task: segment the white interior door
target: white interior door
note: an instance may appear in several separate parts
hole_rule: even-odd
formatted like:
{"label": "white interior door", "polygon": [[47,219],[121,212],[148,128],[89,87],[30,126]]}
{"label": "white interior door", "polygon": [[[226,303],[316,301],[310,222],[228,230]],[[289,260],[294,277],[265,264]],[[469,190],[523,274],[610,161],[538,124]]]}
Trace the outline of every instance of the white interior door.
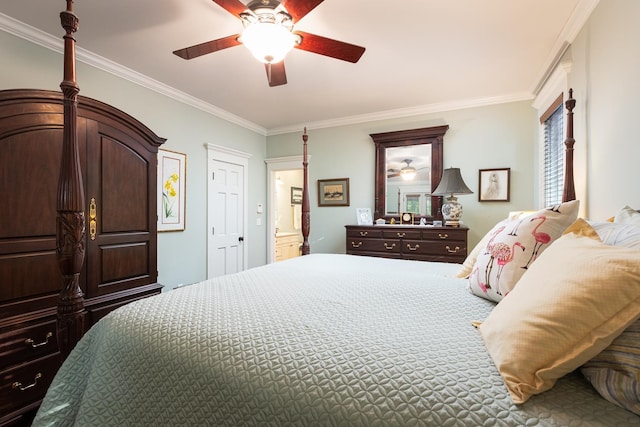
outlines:
{"label": "white interior door", "polygon": [[207,277],[209,278],[234,273],[245,269],[246,249],[245,235],[246,225],[246,180],[247,156],[235,156],[238,152],[230,153],[228,149],[223,152],[213,151],[209,145],[210,154],[208,161],[209,182],[208,187],[208,232]]}

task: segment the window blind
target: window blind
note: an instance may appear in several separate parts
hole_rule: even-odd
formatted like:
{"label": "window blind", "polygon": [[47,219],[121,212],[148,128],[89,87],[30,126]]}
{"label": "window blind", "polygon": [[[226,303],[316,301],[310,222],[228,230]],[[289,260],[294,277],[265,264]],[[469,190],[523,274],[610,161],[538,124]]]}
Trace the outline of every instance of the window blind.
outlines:
{"label": "window blind", "polygon": [[550,206],[560,204],[562,200],[563,189],[564,163],[564,144],[562,104],[560,101],[555,107],[550,114],[545,117],[543,122],[544,132],[544,200],[545,206]]}

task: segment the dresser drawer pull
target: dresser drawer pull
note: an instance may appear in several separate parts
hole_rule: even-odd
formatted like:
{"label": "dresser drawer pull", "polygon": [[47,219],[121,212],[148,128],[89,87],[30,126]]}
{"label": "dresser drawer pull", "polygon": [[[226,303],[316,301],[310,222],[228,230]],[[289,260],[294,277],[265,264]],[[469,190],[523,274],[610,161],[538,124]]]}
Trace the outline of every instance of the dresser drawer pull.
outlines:
{"label": "dresser drawer pull", "polygon": [[420,247],[419,244],[416,244],[415,247],[411,247],[411,245],[409,244],[407,244],[407,249],[411,251],[415,251]]}
{"label": "dresser drawer pull", "polygon": [[456,246],[453,250],[448,246],[445,246],[446,250],[450,253],[458,253],[460,251],[460,247]]}
{"label": "dresser drawer pull", "polygon": [[449,237],[448,234],[445,233],[445,234],[438,233],[438,237],[441,239],[443,239],[443,240],[448,238]]}
{"label": "dresser drawer pull", "polygon": [[351,242],[352,248],[359,248],[362,244],[362,242],[361,241],[357,243],[356,243],[353,241]]}
{"label": "dresser drawer pull", "polygon": [[386,242],[384,244],[385,249],[390,250],[394,249],[396,244],[394,243],[390,245]]}
{"label": "dresser drawer pull", "polygon": [[359,234],[360,232],[360,236],[364,237],[368,235],[368,231],[360,231]]}
{"label": "dresser drawer pull", "polygon": [[405,237],[406,233],[404,232],[397,232],[397,236],[401,238]]}
{"label": "dresser drawer pull", "polygon": [[48,344],[49,340],[53,335],[53,333],[52,332],[48,332],[45,337],[45,341],[35,344],[33,339],[30,338],[25,340],[24,342],[26,345],[30,345],[33,348],[37,348]]}
{"label": "dresser drawer pull", "polygon": [[37,373],[34,378],[34,382],[31,384],[24,386],[20,382],[16,382],[12,383],[12,388],[14,389],[18,389],[21,391],[25,391],[36,386],[39,379],[43,377],[41,373]]}

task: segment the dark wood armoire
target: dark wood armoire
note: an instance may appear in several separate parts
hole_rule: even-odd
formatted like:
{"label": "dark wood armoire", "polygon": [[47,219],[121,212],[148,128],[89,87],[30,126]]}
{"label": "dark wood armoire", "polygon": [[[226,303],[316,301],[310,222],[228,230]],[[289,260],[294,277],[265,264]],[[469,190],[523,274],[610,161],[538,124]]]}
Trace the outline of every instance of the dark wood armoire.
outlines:
{"label": "dark wood armoire", "polygon": [[[22,416],[38,406],[61,362],[56,333],[56,305],[63,281],[56,257],[56,202],[63,143],[63,98],[60,92],[36,90],[0,90],[0,425],[20,422]],[[157,186],[156,177],[158,148],[164,141],[140,122],[118,109],[93,99],[78,96],[77,135],[85,197],[85,259],[79,278],[86,311],[85,329],[89,329],[94,323],[119,306],[160,292],[161,287],[157,282]]]}

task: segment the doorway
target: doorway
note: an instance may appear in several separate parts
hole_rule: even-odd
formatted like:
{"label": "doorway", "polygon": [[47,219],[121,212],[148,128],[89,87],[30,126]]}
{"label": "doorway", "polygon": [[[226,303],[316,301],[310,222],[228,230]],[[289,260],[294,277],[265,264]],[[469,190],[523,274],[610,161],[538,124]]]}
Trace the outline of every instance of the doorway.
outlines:
{"label": "doorway", "polygon": [[303,180],[302,155],[285,157],[266,159],[268,179],[268,249],[267,263],[271,263],[281,259],[294,256],[302,242],[301,227],[301,209],[302,205],[297,203],[298,190],[303,188]]}
{"label": "doorway", "polygon": [[247,250],[248,246],[245,237],[247,226],[247,198],[248,190],[247,175],[249,154],[223,147],[207,144],[207,169],[208,173],[207,196],[207,223],[208,227],[207,250],[207,278],[216,277],[241,271],[246,268]]}

